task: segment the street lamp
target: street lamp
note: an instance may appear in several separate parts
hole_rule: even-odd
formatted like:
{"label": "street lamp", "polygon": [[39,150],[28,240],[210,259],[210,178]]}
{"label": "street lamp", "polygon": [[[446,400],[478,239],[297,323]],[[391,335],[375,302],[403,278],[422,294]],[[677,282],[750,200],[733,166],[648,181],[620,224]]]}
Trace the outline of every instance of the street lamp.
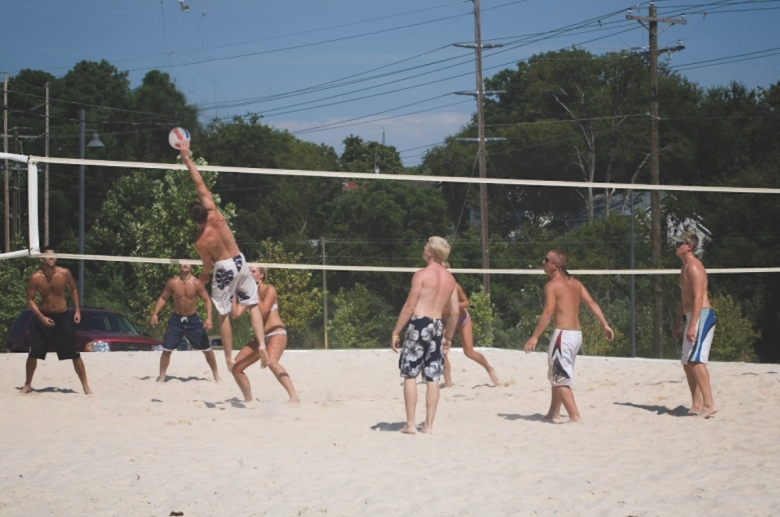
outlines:
{"label": "street lamp", "polygon": [[[85,176],[85,167],[83,163],[79,163],[79,254],[84,255],[84,238],[85,234],[84,225],[84,210],[85,194],[84,190]],[[93,133],[91,141],[85,145],[85,134],[86,130],[85,115],[85,110],[81,109],[78,113],[79,117],[79,141],[80,159],[84,160],[86,153],[86,148],[104,148],[104,144],[100,141],[97,133]],[[79,258],[78,271],[78,280],[79,302],[80,306],[84,306],[84,260]]]}

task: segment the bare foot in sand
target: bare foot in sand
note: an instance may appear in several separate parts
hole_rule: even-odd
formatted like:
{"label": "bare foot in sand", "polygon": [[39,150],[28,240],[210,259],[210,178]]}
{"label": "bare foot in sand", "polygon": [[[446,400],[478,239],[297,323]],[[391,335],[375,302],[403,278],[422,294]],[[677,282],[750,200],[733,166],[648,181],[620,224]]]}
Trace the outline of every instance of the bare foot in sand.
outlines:
{"label": "bare foot in sand", "polygon": [[156,382],[160,383],[164,383],[165,381],[165,376],[163,375],[164,376],[159,376]]}
{"label": "bare foot in sand", "polygon": [[572,418],[570,417],[568,421],[565,423],[570,424],[574,424],[574,423],[578,424],[582,424],[585,422],[581,419],[583,418]]}
{"label": "bare foot in sand", "polygon": [[412,425],[406,424],[400,431],[401,433],[408,434],[416,434],[417,431],[414,425]]}
{"label": "bare foot in sand", "polygon": [[492,367],[488,369],[488,373],[491,380],[495,386],[499,386],[499,380],[494,368],[492,368]]}
{"label": "bare foot in sand", "polygon": [[89,387],[84,387],[84,391],[85,395],[92,395],[93,393]]}
{"label": "bare foot in sand", "polygon": [[688,410],[688,414],[691,415],[698,415],[702,410],[702,408],[698,407],[692,407]]}
{"label": "bare foot in sand", "polygon": [[300,404],[301,401],[300,400],[297,396],[293,397],[292,397],[285,403],[290,404],[296,404],[294,405]]}
{"label": "bare foot in sand", "polygon": [[31,385],[24,385],[20,392],[20,394],[26,394],[32,391]]}
{"label": "bare foot in sand", "polygon": [[421,429],[421,433],[430,434],[432,434],[432,428],[430,428],[426,425],[428,424],[424,424]]}
{"label": "bare foot in sand", "polygon": [[216,372],[214,375],[214,382],[221,382],[222,379],[221,378]]}
{"label": "bare foot in sand", "polygon": [[563,422],[562,421],[559,417],[554,417],[549,415],[545,415],[542,419],[543,422],[559,424]]}
{"label": "bare foot in sand", "polygon": [[716,414],[718,410],[717,408],[713,406],[714,407],[708,408],[703,408],[698,414],[698,416],[706,419],[712,417]]}

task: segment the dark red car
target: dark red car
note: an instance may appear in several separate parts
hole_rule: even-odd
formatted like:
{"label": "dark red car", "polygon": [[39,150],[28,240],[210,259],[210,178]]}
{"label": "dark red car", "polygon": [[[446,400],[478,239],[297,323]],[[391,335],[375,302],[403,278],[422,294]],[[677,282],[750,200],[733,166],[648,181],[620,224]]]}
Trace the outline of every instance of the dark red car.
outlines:
{"label": "dark red car", "polygon": [[[138,351],[146,351],[161,350],[162,342],[139,333],[128,319],[123,315],[104,309],[81,307],[81,322],[75,325],[75,331],[78,349],[83,352]],[[8,352],[29,352],[29,338],[33,323],[37,317],[28,309],[22,312],[11,328],[6,340],[6,348]],[[72,316],[74,308],[67,309]],[[55,350],[50,346],[50,351]]]}

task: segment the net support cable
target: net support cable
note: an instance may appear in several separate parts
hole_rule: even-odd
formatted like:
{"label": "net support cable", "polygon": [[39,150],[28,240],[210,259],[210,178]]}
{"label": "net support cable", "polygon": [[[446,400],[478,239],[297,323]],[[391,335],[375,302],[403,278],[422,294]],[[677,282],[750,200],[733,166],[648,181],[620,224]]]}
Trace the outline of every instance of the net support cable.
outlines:
{"label": "net support cable", "polygon": [[[496,184],[522,186],[576,188],[605,188],[647,191],[652,190],[763,194],[780,194],[780,189],[760,188],[637,184],[488,178],[363,173],[231,167],[204,165],[197,168],[205,171],[310,177],[322,177],[338,179],[351,178],[374,180],[378,179],[407,181]],[[39,244],[37,163],[44,162],[54,164],[100,166],[142,169],[187,170],[184,164],[150,163],[29,156],[5,153],[0,153],[0,160],[7,159],[28,164],[29,239],[32,246],[27,249],[0,254],[0,260],[21,257],[41,257]],[[411,273],[418,271],[419,267],[400,267],[270,263],[248,262],[250,266],[284,269],[336,271]],[[201,260],[57,253],[56,258],[110,262],[151,263],[173,265],[184,264],[201,265]],[[580,275],[660,275],[679,274],[679,269],[612,269],[590,270],[570,270],[570,273]],[[535,275],[545,274],[539,269],[482,269],[452,268],[450,272],[461,274]],[[780,267],[763,268],[717,268],[707,269],[710,274],[780,273]]]}

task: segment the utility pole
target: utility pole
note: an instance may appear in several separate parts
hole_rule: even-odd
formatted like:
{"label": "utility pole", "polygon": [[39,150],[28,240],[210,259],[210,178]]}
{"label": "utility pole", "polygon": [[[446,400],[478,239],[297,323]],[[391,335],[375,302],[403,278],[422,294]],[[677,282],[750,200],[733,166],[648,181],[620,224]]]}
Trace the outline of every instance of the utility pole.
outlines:
{"label": "utility pole", "polygon": [[[324,337],[324,348],[328,350],[328,302],[327,279],[327,270],[322,270],[323,284],[323,315]],[[320,242],[322,254],[322,262],[324,266],[326,263],[325,240],[322,236]]]}
{"label": "utility pole", "polygon": [[[5,223],[4,227],[5,235],[5,252],[10,252],[10,239],[9,216],[9,161],[5,158],[4,165],[4,215]],[[8,78],[8,72],[4,70],[4,84],[3,107],[3,152],[8,154],[8,102],[7,98]]]}
{"label": "utility pole", "polygon": [[[497,91],[485,92],[483,86],[482,63],[482,48],[499,48],[503,44],[494,44],[482,45],[481,36],[480,0],[472,0],[474,8],[475,40],[474,44],[453,44],[458,47],[475,49],[476,75],[476,92],[455,92],[461,95],[475,95],[477,102],[477,116],[478,136],[476,140],[478,144],[478,157],[480,178],[486,178],[486,140],[484,130],[484,116],[483,107],[485,94],[503,93]],[[489,270],[489,241],[488,226],[487,185],[483,183],[480,186],[480,231],[482,247],[482,269]],[[486,295],[490,296],[490,277],[488,273],[483,273],[483,288]],[[503,141],[503,138],[491,138],[490,141]],[[456,139],[460,141],[474,141],[474,139]]]}
{"label": "utility pole", "polygon": [[[632,15],[629,9],[626,19],[636,20],[649,31],[650,91],[650,162],[651,182],[654,186],[660,184],[659,164],[658,105],[658,23],[679,24],[685,24],[684,14],[682,19],[658,18],[655,4],[651,1],[648,16]],[[653,286],[653,355],[657,358],[661,358],[663,354],[662,340],[663,336],[663,303],[662,280],[660,275],[654,275]],[[650,192],[651,200],[651,226],[652,268],[661,269],[661,246],[662,248],[660,193],[654,190]]]}
{"label": "utility pole", "polygon": [[[46,161],[44,175],[45,179],[44,206],[44,245],[49,246],[49,163]],[[46,96],[45,100],[46,104],[45,135],[45,156],[49,158],[49,140],[50,136],[49,127],[49,83],[45,82]]]}
{"label": "utility pole", "polygon": [[[84,254],[84,220],[85,216],[84,212],[85,194],[84,190],[85,178],[85,171],[83,162],[79,164],[79,232],[78,247],[80,256]],[[85,160],[85,110],[82,109],[78,111],[79,123],[79,159]],[[84,306],[84,260],[79,258],[78,265],[78,279],[79,301],[80,306]]]}
{"label": "utility pole", "polygon": [[[19,226],[19,219],[18,215],[19,209],[19,201],[18,194],[20,185],[19,176],[19,168],[15,164],[14,168],[16,172],[16,195],[13,196],[12,203],[13,220],[12,223],[12,233],[15,239],[16,238],[20,229]],[[18,130],[14,129],[14,152],[19,155],[19,149]]]}

